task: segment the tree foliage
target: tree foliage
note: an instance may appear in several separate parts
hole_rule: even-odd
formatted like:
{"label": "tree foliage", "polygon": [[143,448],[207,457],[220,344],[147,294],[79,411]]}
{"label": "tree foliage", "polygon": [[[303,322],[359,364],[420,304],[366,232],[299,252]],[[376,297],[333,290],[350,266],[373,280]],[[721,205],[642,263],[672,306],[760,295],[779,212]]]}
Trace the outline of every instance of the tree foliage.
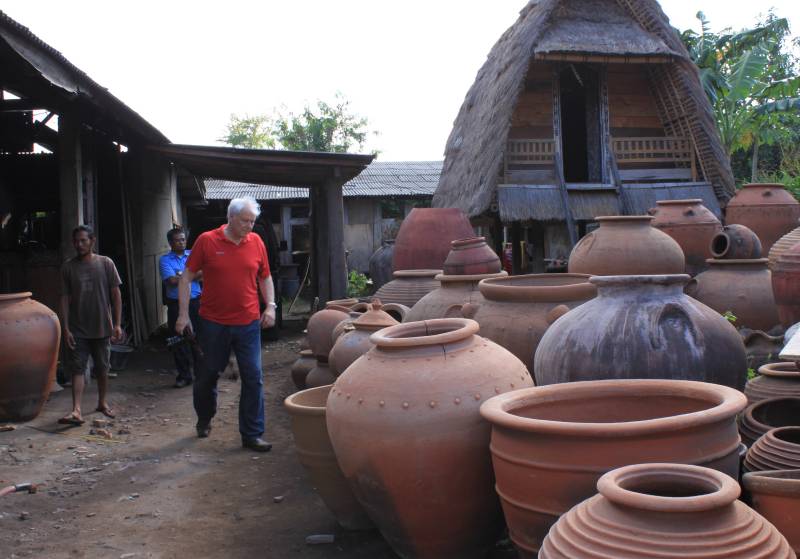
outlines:
{"label": "tree foliage", "polygon": [[226,128],[226,134],[218,140],[235,147],[254,149],[275,148],[275,140],[272,135],[269,120],[263,115],[250,116],[246,114],[242,116],[231,114],[229,123]]}

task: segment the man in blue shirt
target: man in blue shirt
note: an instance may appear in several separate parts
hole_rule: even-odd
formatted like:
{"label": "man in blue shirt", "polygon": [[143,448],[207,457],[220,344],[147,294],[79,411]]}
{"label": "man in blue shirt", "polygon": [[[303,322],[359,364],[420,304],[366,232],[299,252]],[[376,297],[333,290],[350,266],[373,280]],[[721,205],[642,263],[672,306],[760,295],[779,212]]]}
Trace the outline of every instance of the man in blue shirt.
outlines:
{"label": "man in blue shirt", "polygon": [[[160,257],[159,265],[162,281],[164,285],[165,303],[168,309],[168,332],[174,333],[178,314],[178,285],[190,253],[186,248],[186,233],[180,228],[173,228],[167,234],[167,239],[172,251]],[[193,368],[200,358],[196,344],[178,343],[172,347],[176,367],[178,372],[175,387],[180,388],[191,384],[193,379]],[[201,288],[198,281],[192,281],[189,308],[189,313],[193,324],[199,323],[198,314],[200,302]],[[199,280],[203,277],[199,272],[195,277]]]}

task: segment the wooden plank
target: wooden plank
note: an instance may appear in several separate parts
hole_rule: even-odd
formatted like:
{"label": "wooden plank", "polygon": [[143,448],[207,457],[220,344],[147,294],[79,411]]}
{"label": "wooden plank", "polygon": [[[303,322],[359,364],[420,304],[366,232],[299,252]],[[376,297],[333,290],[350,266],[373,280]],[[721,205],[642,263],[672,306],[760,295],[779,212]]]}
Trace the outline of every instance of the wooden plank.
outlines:
{"label": "wooden plank", "polygon": [[619,173],[622,180],[627,182],[647,180],[653,181],[670,180],[679,180],[683,179],[688,180],[692,180],[692,174],[691,169],[681,168],[674,168],[672,169],[620,169]]}
{"label": "wooden plank", "polygon": [[645,116],[641,117],[631,116],[616,116],[612,110],[610,113],[610,122],[612,128],[662,128],[662,124],[659,118],[655,116]]}
{"label": "wooden plank", "polygon": [[59,182],[61,245],[62,260],[73,256],[75,252],[72,242],[72,232],[75,227],[84,223],[83,202],[83,172],[81,144],[80,123],[73,115],[64,112],[59,119],[58,146]]}
{"label": "wooden plank", "polygon": [[523,184],[551,184],[555,179],[555,173],[552,168],[548,170],[515,170],[511,169],[505,172],[505,179],[506,183]]}
{"label": "wooden plank", "polygon": [[329,254],[330,272],[330,295],[332,299],[340,299],[346,297],[347,287],[347,270],[345,254],[344,231],[344,214],[342,188],[343,184],[340,179],[332,179],[326,183],[324,190],[328,219]]}

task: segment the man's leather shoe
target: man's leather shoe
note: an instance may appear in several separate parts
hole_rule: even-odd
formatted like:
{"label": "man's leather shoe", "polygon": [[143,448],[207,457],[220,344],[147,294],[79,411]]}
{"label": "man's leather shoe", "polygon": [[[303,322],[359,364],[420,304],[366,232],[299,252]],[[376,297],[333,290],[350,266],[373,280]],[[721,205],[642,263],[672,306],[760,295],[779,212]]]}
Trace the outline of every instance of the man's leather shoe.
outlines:
{"label": "man's leather shoe", "polygon": [[206,422],[198,421],[196,425],[196,429],[198,438],[207,438],[211,431],[211,426],[210,421]]}
{"label": "man's leather shoe", "polygon": [[267,452],[271,450],[272,444],[267,442],[260,438],[253,439],[242,439],[242,447],[250,449],[259,452]]}
{"label": "man's leather shoe", "polygon": [[191,384],[191,380],[181,379],[177,379],[174,385],[175,388],[182,388]]}

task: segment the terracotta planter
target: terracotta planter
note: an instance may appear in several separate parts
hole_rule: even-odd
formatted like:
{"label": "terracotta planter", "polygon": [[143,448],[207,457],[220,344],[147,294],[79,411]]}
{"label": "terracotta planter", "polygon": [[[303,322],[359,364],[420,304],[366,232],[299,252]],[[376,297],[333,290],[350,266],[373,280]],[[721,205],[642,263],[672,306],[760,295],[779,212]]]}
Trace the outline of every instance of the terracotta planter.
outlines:
{"label": "terracotta planter", "polygon": [[739,418],[739,429],[742,440],[749,448],[757,439],[772,429],[787,426],[800,426],[800,397],[776,397],[762,400],[749,405]]}
{"label": "terracotta planter", "polygon": [[772,268],[771,274],[772,287],[780,321],[783,326],[787,328],[800,321],[800,242],[778,256]]}
{"label": "terracotta planter", "polygon": [[498,273],[490,274],[464,275],[448,275],[442,274],[435,276],[441,286],[427,294],[418,301],[404,318],[404,322],[411,322],[439,318],[455,317],[462,318],[461,310],[464,305],[470,303],[476,303],[483,300],[477,285],[481,280],[495,278],[507,277],[507,273],[503,271]]}
{"label": "terracotta planter", "polygon": [[686,272],[693,276],[707,269],[706,260],[712,256],[710,251],[711,241],[715,234],[722,231],[722,225],[715,215],[703,205],[701,199],[688,199],[686,200],[666,200],[658,201],[656,207],[651,211],[654,218],[652,226],[664,232],[674,239],[680,246],[685,256]]}
{"label": "terracotta planter", "polygon": [[795,559],[795,554],[787,541],[769,521],[738,500],[740,489],[736,481],[727,475],[707,468],[669,463],[633,465],[617,469],[603,476],[597,484],[598,494],[574,507],[554,525],[544,542],[538,559],[640,559],[644,557],[656,559],[702,558],[751,559],[757,557],[776,559]]}
{"label": "terracotta planter", "polygon": [[398,324],[398,322],[388,314],[382,311],[380,302],[369,304],[367,311],[354,320],[343,335],[338,338],[329,356],[329,365],[333,375],[338,376],[343,372],[357,359],[375,345],[370,342],[371,334],[384,328]]}
{"label": "terracotta planter", "polygon": [[762,250],[761,243],[757,235],[750,228],[740,225],[726,225],[723,230],[712,237],[710,245],[710,250],[712,258],[716,259],[735,260],[756,259],[762,257]]}
{"label": "terracotta planter", "polygon": [[393,268],[394,272],[402,270],[441,269],[451,249],[451,241],[474,236],[474,231],[468,219],[458,208],[414,208],[404,219],[396,237],[393,258]]}
{"label": "terracotta planter", "polygon": [[40,412],[54,383],[61,332],[59,320],[48,307],[32,299],[30,292],[0,295],[0,392],[0,422],[24,422],[35,418]]}
{"label": "terracotta planter", "polygon": [[284,403],[291,421],[291,426],[299,461],[304,466],[313,486],[340,525],[345,529],[356,530],[368,529],[372,527],[372,523],[354,496],[338,465],[328,434],[326,423],[326,404],[331,385],[300,391],[287,398]]}
{"label": "terracotta planter", "polygon": [[764,399],[780,397],[800,397],[800,373],[795,363],[791,362],[770,363],[759,368],[757,377],[748,381],[744,391],[750,403],[755,403]]}
{"label": "terracotta planter", "polygon": [[686,293],[723,315],[730,310],[736,317],[735,326],[739,328],[748,328],[756,330],[768,331],[780,325],[778,310],[773,293],[771,273],[767,266],[767,258],[749,260],[709,260],[710,269],[698,275],[688,284]]}
{"label": "terracotta planter", "polygon": [[313,314],[310,318],[307,325],[307,337],[310,348],[315,357],[327,360],[330,351],[333,345],[332,333],[336,326],[341,322],[349,318],[349,314],[341,310],[327,308]]}
{"label": "terracotta planter", "polygon": [[309,388],[314,388],[329,385],[335,382],[336,378],[327,361],[317,358],[315,365],[309,372],[306,378],[306,386]]}
{"label": "terracotta planter", "polygon": [[800,469],[800,427],[792,426],[775,428],[763,435],[750,447],[744,461],[744,470],[748,472],[781,469]]}
{"label": "terracotta planter", "polygon": [[775,242],[768,253],[769,265],[770,269],[773,269],[775,263],[782,253],[794,246],[795,244],[800,243],[800,225]]}
{"label": "terracotta planter", "polygon": [[330,395],[327,410],[328,430],[340,465],[355,494],[394,551],[403,558],[483,558],[502,528],[502,516],[496,495],[489,451],[490,426],[481,419],[478,406],[491,395],[533,385],[523,364],[503,348],[477,335],[478,323],[465,319],[439,319],[390,327],[371,335],[374,348],[351,365],[338,379]]}
{"label": "terracotta planter", "polygon": [[686,275],[661,276],[620,276],[592,277],[589,281],[598,287],[598,296],[568,312],[551,325],[540,341],[533,361],[537,386],[578,380],[656,378],[706,381],[742,389],[746,380],[746,358],[742,339],[733,326],[715,311],[684,294],[683,287],[690,278]]}
{"label": "terracotta planter", "polygon": [[543,335],[552,322],[570,309],[582,304],[596,295],[596,287],[588,281],[590,276],[579,274],[535,274],[483,280],[478,286],[483,297],[464,306],[463,311],[464,316],[475,319],[480,325],[482,335],[511,351],[529,370],[533,370],[533,357]]}
{"label": "terracotta planter", "polygon": [[800,551],[800,526],[797,521],[800,516],[800,470],[775,470],[771,471],[753,472],[743,475],[743,486],[748,495],[752,507],[774,525],[777,530],[784,536],[795,552]]}
{"label": "terracotta planter", "polygon": [[685,267],[684,255],[679,245],[667,234],[651,226],[652,216],[610,216],[596,218],[599,228],[583,237],[574,247],[569,257],[568,272],[573,273],[600,275],[676,274],[684,273]]}
{"label": "terracotta planter", "polygon": [[397,303],[411,308],[424,296],[440,286],[439,282],[435,278],[442,270],[429,269],[405,270],[394,272],[394,279],[380,288],[374,295],[384,303]]}
{"label": "terracotta planter", "polygon": [[501,271],[501,265],[499,257],[487,244],[484,237],[471,237],[454,240],[451,244],[451,249],[446,258],[443,265],[443,274],[448,275],[467,275],[494,274]]}
{"label": "terracotta planter", "polygon": [[311,350],[300,350],[300,356],[291,367],[291,376],[294,384],[298,389],[302,390],[306,388],[306,378],[309,372],[313,369],[316,364],[316,360]]}
{"label": "terracotta planter", "polygon": [[481,415],[492,424],[491,448],[498,494],[501,498],[511,538],[525,557],[534,557],[549,529],[559,516],[576,504],[594,494],[595,486],[601,475],[617,467],[639,463],[668,461],[708,466],[734,477],[738,475],[739,437],[734,417],[745,407],[746,399],[740,392],[720,385],[686,381],[630,380],[610,380],[572,383],[518,390],[492,398],[481,407]]}
{"label": "terracotta planter", "polygon": [[739,224],[747,226],[757,234],[760,240],[764,254],[768,254],[773,244],[784,235],[793,230],[797,225],[800,214],[800,205],[788,191],[780,184],[745,184],[728,203],[726,207],[726,224]]}
{"label": "terracotta planter", "polygon": [[392,280],[392,260],[395,240],[384,240],[381,245],[371,256],[368,262],[370,278],[373,284],[373,288],[377,289]]}

